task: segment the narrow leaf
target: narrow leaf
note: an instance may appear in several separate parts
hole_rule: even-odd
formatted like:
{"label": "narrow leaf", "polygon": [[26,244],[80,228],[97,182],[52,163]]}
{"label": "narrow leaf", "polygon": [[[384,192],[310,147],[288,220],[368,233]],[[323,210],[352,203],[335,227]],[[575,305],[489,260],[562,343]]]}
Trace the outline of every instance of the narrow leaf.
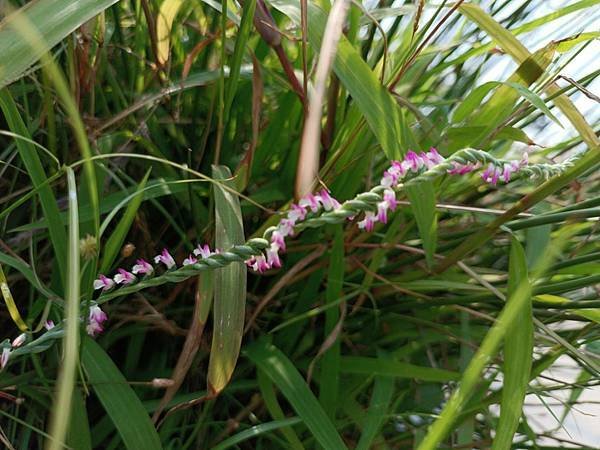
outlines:
{"label": "narrow leaf", "polygon": [[319,403],[294,365],[279,349],[263,340],[253,343],[246,347],[244,352],[258,368],[264,371],[272,381],[276,385],[311,432],[318,443],[325,449],[345,449],[346,447],[328,416],[323,410]]}
{"label": "narrow leaf", "polygon": [[[514,435],[517,429],[522,412],[522,408],[528,385],[532,365],[533,343],[533,326],[532,305],[531,301],[526,301],[521,308],[521,312],[510,325],[507,331],[504,344],[504,363],[503,386],[500,418],[492,449],[495,450],[510,449]],[[514,295],[521,284],[528,285],[528,270],[525,252],[519,242],[513,237],[510,256],[508,290],[510,303],[515,301]]]}
{"label": "narrow leaf", "polygon": [[130,450],[157,450],[162,449],[159,437],[150,419],[139,398],[131,388],[122,374],[104,350],[91,338],[85,337],[82,347],[82,363],[90,384],[119,433],[125,447]]}

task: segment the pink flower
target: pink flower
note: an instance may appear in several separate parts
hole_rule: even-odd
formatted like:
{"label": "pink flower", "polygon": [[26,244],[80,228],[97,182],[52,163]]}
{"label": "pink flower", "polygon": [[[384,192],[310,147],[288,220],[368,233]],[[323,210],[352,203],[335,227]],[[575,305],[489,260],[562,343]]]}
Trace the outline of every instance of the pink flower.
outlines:
{"label": "pink flower", "polygon": [[413,172],[417,172],[422,166],[424,163],[421,157],[411,150],[406,153],[405,161]]}
{"label": "pink flower", "polygon": [[98,289],[102,289],[102,291],[105,291],[110,289],[115,286],[115,282],[111,279],[101,274],[100,274],[98,279],[94,280],[93,287],[96,291]]}
{"label": "pink flower", "polygon": [[467,163],[469,164],[462,164],[454,162],[453,165],[455,166],[451,169],[448,169],[447,173],[450,174],[454,174],[463,175],[467,173],[471,172],[479,168],[479,163],[475,164]]}
{"label": "pink flower", "polygon": [[493,163],[489,163],[488,167],[481,175],[482,179],[486,182],[496,185],[498,180],[500,176],[500,169],[496,168]]}
{"label": "pink flower", "polygon": [[176,264],[173,258],[170,254],[166,248],[164,248],[161,253],[160,255],[155,256],[154,260],[156,264],[157,263],[164,263],[168,270],[172,268],[177,265]]}
{"label": "pink flower", "polygon": [[150,275],[153,273],[154,269],[152,265],[145,260],[143,259],[137,259],[136,264],[133,266],[132,271],[133,274]]}
{"label": "pink flower", "polygon": [[326,211],[330,211],[330,210],[339,208],[340,204],[335,198],[331,197],[331,196],[327,190],[323,189],[319,192],[319,196],[321,203]]}
{"label": "pink flower", "polygon": [[385,189],[384,192],[383,198],[385,202],[387,202],[388,206],[392,212],[396,209],[398,203],[396,199],[396,194],[394,190],[390,189]]}
{"label": "pink flower", "polygon": [[133,283],[138,279],[133,274],[121,268],[117,269],[118,272],[119,273],[115,275],[113,279],[116,284],[129,284]]}
{"label": "pink flower", "polygon": [[89,322],[86,328],[88,335],[94,337],[103,332],[104,330],[103,324],[108,318],[105,312],[103,312],[99,306],[95,305],[90,307],[89,314]]}
{"label": "pink flower", "polygon": [[193,255],[189,255],[188,258],[184,259],[182,263],[183,266],[192,265],[197,263],[198,261],[198,259]]}
{"label": "pink flower", "polygon": [[199,245],[194,249],[193,254],[197,256],[201,256],[202,259],[205,259],[209,257],[213,254],[214,254],[210,249],[209,245],[205,244],[204,246]]}
{"label": "pink flower", "polygon": [[12,344],[11,344],[13,348],[17,348],[21,346],[26,340],[26,336],[27,337],[25,333],[21,333],[18,337],[13,340]]}
{"label": "pink flower", "polygon": [[320,206],[319,203],[320,198],[319,197],[309,193],[299,201],[299,206],[304,208],[309,207],[313,213],[316,213],[319,209]]}
{"label": "pink flower", "polygon": [[44,328],[47,330],[51,330],[55,325],[53,321],[51,320],[47,320],[44,324]]}
{"label": "pink flower", "polygon": [[281,267],[281,262],[278,254],[278,250],[277,246],[271,245],[271,247],[266,250],[267,258],[267,263],[270,269],[272,267],[278,268]]}
{"label": "pink flower", "polygon": [[444,162],[445,158],[441,155],[439,153],[436,149],[432,147],[427,154],[427,159],[434,164],[439,164],[443,162]]}
{"label": "pink flower", "polygon": [[290,219],[282,219],[279,224],[278,227],[278,231],[285,237],[294,235],[294,230],[295,222],[294,222]]}
{"label": "pink flower", "polygon": [[288,210],[287,218],[295,224],[298,220],[304,220],[304,217],[305,219],[307,213],[306,208],[298,204],[292,203],[289,212]]}
{"label": "pink flower", "polygon": [[370,211],[367,211],[363,220],[359,222],[358,221],[358,226],[360,229],[364,229],[368,232],[369,232],[373,231],[374,227],[375,222],[376,223],[377,219],[374,213]]}
{"label": "pink flower", "polygon": [[[387,223],[387,211],[389,207],[389,205],[384,201],[377,203],[377,221],[381,222],[382,223]],[[372,230],[368,230],[366,231],[370,231]]]}
{"label": "pink flower", "polygon": [[271,238],[271,243],[272,247],[276,246],[278,250],[280,249],[284,251],[286,250],[286,246],[284,236],[279,230],[277,230],[272,233]]}
{"label": "pink flower", "polygon": [[10,355],[11,351],[9,347],[4,347],[2,351],[2,353],[0,357],[0,370],[3,370],[6,366],[8,362]]}
{"label": "pink flower", "polygon": [[264,272],[269,269],[270,269],[270,267],[264,255],[258,255],[260,256],[255,256],[246,261],[246,264],[255,271],[260,273]]}

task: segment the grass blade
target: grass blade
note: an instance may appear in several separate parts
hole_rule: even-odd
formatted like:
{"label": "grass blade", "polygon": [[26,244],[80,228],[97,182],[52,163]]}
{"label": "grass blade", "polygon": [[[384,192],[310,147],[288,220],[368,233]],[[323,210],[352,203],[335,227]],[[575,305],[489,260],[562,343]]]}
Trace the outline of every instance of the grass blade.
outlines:
{"label": "grass blade", "polygon": [[66,284],[65,313],[65,334],[63,340],[63,357],[57,381],[57,390],[51,422],[51,434],[54,440],[49,440],[47,445],[50,450],[58,450],[62,448],[60,443],[65,441],[68,429],[74,389],[75,390],[76,372],[79,356],[79,341],[80,325],[79,316],[80,278],[79,225],[77,194],[77,187],[73,170],[67,167],[67,173],[69,208],[68,264],[68,268]]}
{"label": "grass blade", "polygon": [[385,422],[388,409],[391,402],[394,391],[394,378],[386,376],[377,376],[375,378],[373,391],[364,424],[363,430],[359,441],[355,450],[366,450],[370,449],[374,439],[382,426]]}
{"label": "grass blade", "polygon": [[118,0],[79,0],[75,3],[71,0],[45,0],[28,4],[26,8],[19,10],[25,14],[28,21],[36,26],[38,32],[44,42],[44,46],[37,48],[32,48],[27,40],[22,37],[23,30],[19,26],[19,20],[15,20],[15,15],[11,14],[0,23],[0,88],[22,76],[24,72],[44,54],[77,28],[116,2]]}
{"label": "grass blade", "polygon": [[[66,260],[67,238],[65,228],[61,222],[59,209],[52,188],[46,183],[47,176],[35,146],[23,139],[17,139],[15,145],[31,179],[33,186],[38,193],[42,210],[47,223],[51,242],[56,256],[56,264],[61,275],[60,280],[64,279],[66,272]],[[0,105],[9,128],[13,132],[31,141],[29,132],[8,90],[4,89],[0,91]],[[2,45],[0,36],[0,46]]]}
{"label": "grass blade", "polygon": [[[140,205],[144,197],[144,191],[148,178],[150,174],[150,170],[148,170],[139,185],[136,192],[125,199],[128,204],[123,216],[104,246],[104,253],[100,268],[100,273],[104,273],[110,269],[116,258],[122,246],[134,220]],[[111,219],[118,209],[113,210],[101,228],[101,230],[105,229]]]}
{"label": "grass blade", "polygon": [[157,46],[157,58],[160,64],[164,65],[169,60],[170,48],[170,36],[174,19],[177,13],[183,4],[183,0],[165,0],[161,3],[156,22]]}
{"label": "grass blade", "polygon": [[[325,326],[324,330],[325,342],[318,352],[324,352],[321,364],[321,370],[319,396],[319,400],[325,411],[331,418],[335,418],[335,412],[338,405],[340,360],[341,346],[339,336],[341,332],[340,315],[339,308],[328,308],[325,313]],[[326,304],[332,304],[342,297],[342,290],[344,275],[344,236],[342,227],[337,225],[330,257],[326,294]],[[329,348],[323,348],[328,344]]]}
{"label": "grass blade", "polygon": [[256,425],[233,436],[223,441],[214,447],[213,450],[224,450],[254,437],[282,428],[297,424],[302,422],[301,418],[292,417],[294,418],[289,418]]}
{"label": "grass blade", "polygon": [[[213,319],[214,327],[208,371],[208,387],[209,395],[218,395],[230,380],[238,358],[243,332],[245,312],[247,272],[245,264],[241,262],[231,264],[215,271]],[[239,198],[221,186],[233,188],[234,184],[229,169],[223,166],[213,166],[213,177],[221,183],[214,186],[215,206],[215,248],[222,249],[245,242]]]}
{"label": "grass blade", "polygon": [[341,359],[340,371],[345,373],[377,375],[384,376],[390,376],[400,378],[411,378],[424,381],[437,382],[445,382],[459,379],[460,375],[458,373],[441,369],[419,366],[407,363],[376,358],[346,356]]}
{"label": "grass blade", "polygon": [[246,347],[244,352],[260,370],[264,371],[275,385],[280,389],[282,393],[322,447],[326,449],[342,449],[346,448],[330,419],[324,411],[302,377],[293,364],[279,349],[263,340],[253,343]]}
{"label": "grass blade", "polygon": [[[526,301],[521,308],[521,312],[510,326],[506,335],[504,345],[504,376],[500,418],[493,445],[492,450],[510,449],[514,435],[518,426],[531,372],[533,348],[533,326],[532,305],[531,301]],[[520,284],[528,285],[528,272],[526,254],[519,242],[514,237],[511,247],[508,284],[509,302],[514,301],[514,294]]]}
{"label": "grass blade", "polygon": [[[531,289],[528,280],[523,280],[515,289],[495,323],[486,336],[464,372],[459,386],[454,392],[439,417],[430,427],[426,436],[419,446],[417,450],[435,450],[450,431],[456,419],[467,402],[470,398],[481,379],[481,375],[485,367],[497,351],[507,332],[530,302]],[[515,254],[516,250],[510,254]]]}
{"label": "grass blade", "polygon": [[139,398],[131,388],[117,367],[103,349],[91,338],[85,337],[82,348],[82,364],[91,385],[107,413],[110,417],[121,437],[125,448],[132,450],[155,450],[162,449],[159,437],[150,419]]}
{"label": "grass blade", "polygon": [[[401,139],[399,128],[400,121],[397,103],[386,88],[381,84],[377,76],[369,67],[349,41],[342,36],[337,49],[337,55],[334,64],[334,71],[357,105],[383,149],[389,159],[397,159],[404,153],[400,146]],[[308,37],[312,48],[321,48],[321,44],[327,19],[326,13],[314,3],[308,2]],[[271,4],[289,17],[297,26],[301,24],[300,6],[299,2],[291,0],[269,0]]]}
{"label": "grass blade", "polygon": [[423,242],[422,244],[425,251],[426,258],[429,268],[433,266],[435,252],[437,244],[437,217],[435,189],[431,181],[424,182],[408,186],[405,189],[408,196],[421,238]]}

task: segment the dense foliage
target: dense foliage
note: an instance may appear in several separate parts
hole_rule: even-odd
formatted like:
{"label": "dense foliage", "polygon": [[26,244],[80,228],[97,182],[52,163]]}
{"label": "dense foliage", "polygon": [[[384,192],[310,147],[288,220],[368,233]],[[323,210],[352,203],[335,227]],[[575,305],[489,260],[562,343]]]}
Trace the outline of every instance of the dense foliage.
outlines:
{"label": "dense foliage", "polygon": [[[597,102],[599,0],[544,2],[531,0],[468,2],[380,2],[253,0],[220,3],[210,0],[39,0],[6,2],[0,29],[0,278],[4,305],[0,309],[0,442],[8,448],[140,449],[241,448],[422,448],[591,448],[599,432],[587,426],[578,438],[563,430],[586,393],[597,392],[600,369],[599,117]],[[528,402],[547,408],[549,419],[539,423]],[[554,372],[566,363],[575,379]]]}

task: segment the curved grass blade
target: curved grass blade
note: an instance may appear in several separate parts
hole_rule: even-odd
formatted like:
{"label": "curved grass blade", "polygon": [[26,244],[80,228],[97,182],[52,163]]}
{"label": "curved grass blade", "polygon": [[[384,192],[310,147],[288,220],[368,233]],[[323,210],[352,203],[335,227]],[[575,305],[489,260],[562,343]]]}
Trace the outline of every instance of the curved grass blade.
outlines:
{"label": "curved grass blade", "polygon": [[[243,334],[246,295],[247,269],[243,262],[231,264],[223,268],[215,270],[213,318],[214,329],[208,371],[208,391],[210,396],[218,395],[230,380],[238,358]],[[223,187],[233,188],[235,185],[228,168],[223,166],[213,166],[213,178],[222,182],[214,185],[215,211],[215,248],[220,249],[228,248],[245,242],[239,198]]]}
{"label": "curved grass blade", "polygon": [[88,377],[89,382],[108,415],[111,419],[120,435],[125,447],[130,450],[157,450],[162,449],[159,437],[146,411],[139,398],[131,388],[122,374],[104,350],[91,338],[85,336],[82,348],[82,365]]}
{"label": "curved grass blade", "polygon": [[251,344],[244,349],[244,353],[260,370],[264,371],[271,380],[279,389],[322,447],[326,449],[345,449],[346,447],[328,416],[323,410],[319,403],[294,365],[280,350],[273,345],[262,340]]}
{"label": "curved grass blade", "polygon": [[297,424],[302,422],[301,418],[294,417],[292,418],[284,419],[256,425],[233,436],[223,441],[214,447],[213,450],[225,450],[247,440],[275,430]]}

